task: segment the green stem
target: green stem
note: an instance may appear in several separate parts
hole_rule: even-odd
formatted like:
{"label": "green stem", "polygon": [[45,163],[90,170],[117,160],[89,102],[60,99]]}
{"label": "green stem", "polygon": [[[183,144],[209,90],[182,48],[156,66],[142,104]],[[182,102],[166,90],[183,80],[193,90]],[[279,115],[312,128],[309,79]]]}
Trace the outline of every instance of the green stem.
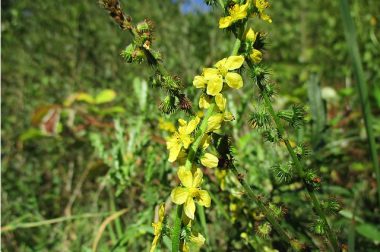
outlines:
{"label": "green stem", "polygon": [[280,225],[276,219],[271,213],[269,209],[262,203],[261,199],[257,196],[256,196],[254,192],[246,181],[246,180],[241,178],[238,171],[234,165],[233,164],[230,168],[233,172],[236,177],[245,190],[248,195],[258,206],[260,210],[265,216],[266,218],[270,223],[283,241],[284,241],[291,245],[291,240],[287,234]]}
{"label": "green stem", "polygon": [[[339,245],[336,236],[333,231],[332,231],[328,222],[326,216],[316,195],[312,187],[308,186],[307,182],[304,176],[304,170],[293,149],[288,139],[287,138],[285,130],[278,116],[275,112],[273,108],[272,103],[265,89],[260,87],[262,92],[265,104],[268,109],[275,123],[281,137],[286,146],[287,149],[296,168],[298,174],[302,179],[303,183],[306,185],[307,191],[314,207],[317,213],[324,223],[327,232],[327,236],[331,244],[335,251],[339,251]],[[247,63],[252,70],[253,65],[250,63]]]}
{"label": "green stem", "polygon": [[367,134],[367,139],[370,150],[372,161],[376,176],[378,196],[378,203],[380,206],[380,170],[375,140],[372,127],[372,116],[368,94],[367,86],[365,82],[365,78],[363,68],[356,36],[356,32],[353,20],[350,14],[349,6],[347,0],[341,0],[340,2],[341,12],[345,33],[347,43],[350,55],[354,66],[354,70],[357,81],[357,83],[362,110],[364,117],[365,126]]}
{"label": "green stem", "polygon": [[175,218],[173,230],[172,235],[172,252],[178,252],[179,250],[180,242],[180,238],[182,222],[182,217],[183,205],[178,205],[176,211],[176,218]]}
{"label": "green stem", "polygon": [[24,223],[11,224],[3,227],[1,227],[1,233],[12,231],[16,229],[22,229],[33,228],[45,225],[49,225],[62,222],[67,221],[78,219],[91,218],[95,218],[109,215],[113,213],[114,212],[105,212],[103,213],[90,213],[79,215],[63,217],[61,217],[53,219],[40,221],[36,222]]}

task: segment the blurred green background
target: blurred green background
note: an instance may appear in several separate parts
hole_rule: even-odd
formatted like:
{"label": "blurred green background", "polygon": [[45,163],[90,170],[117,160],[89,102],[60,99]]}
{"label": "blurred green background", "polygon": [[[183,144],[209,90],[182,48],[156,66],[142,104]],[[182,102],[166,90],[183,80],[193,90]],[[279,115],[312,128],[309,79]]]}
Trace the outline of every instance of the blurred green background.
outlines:
{"label": "blurred green background", "polygon": [[[2,210],[2,251],[92,251],[98,234],[97,251],[147,251],[153,237],[151,227],[156,205],[167,199],[175,183],[175,171],[167,161],[165,123],[175,121],[159,113],[157,107],[163,94],[151,88],[149,80],[152,73],[149,66],[126,64],[119,55],[132,39],[117,27],[96,1],[2,0],[2,100]],[[268,32],[268,43],[264,61],[270,66],[276,86],[276,108],[286,108],[293,104],[306,104],[309,124],[295,134],[297,141],[308,143],[312,151],[310,163],[322,177],[321,199],[334,197],[342,204],[342,211],[330,219],[343,244],[355,243],[356,251],[378,251],[380,242],[380,212],[376,199],[376,184],[370,160],[355,79],[344,36],[338,1],[274,0],[269,12],[273,20],[273,24],[253,23],[255,30]],[[171,73],[179,75],[188,88],[186,93],[196,101],[197,94],[191,86],[192,79],[201,69],[226,56],[231,49],[233,37],[218,28],[218,20],[222,13],[218,8],[201,6],[201,1],[155,1],[121,0],[122,6],[136,22],[148,17],[156,24],[154,46],[162,53],[165,65]],[[246,83],[244,89],[232,96],[231,111],[239,116],[230,130],[234,138],[237,164],[246,171],[250,184],[270,201],[286,207],[285,225],[309,245],[310,252],[324,247],[323,239],[312,232],[312,209],[304,203],[304,194],[297,183],[281,187],[269,172],[275,162],[287,162],[283,148],[264,142],[259,133],[250,127],[247,121],[257,102],[257,92]],[[206,211],[208,232],[208,251],[265,251],[276,246],[276,238],[256,236],[257,226],[262,220],[254,206],[246,206],[240,198],[236,182],[224,174],[210,172],[207,177],[209,189],[213,196],[212,208]],[[373,127],[378,143],[380,139],[380,6],[378,0],[353,0],[350,4],[355,24],[375,121]],[[125,214],[114,219],[101,234],[98,230],[105,218],[122,209],[127,209]],[[99,102],[85,102],[91,97]],[[54,224],[46,222],[59,217]],[[26,223],[38,223],[31,228]]]}

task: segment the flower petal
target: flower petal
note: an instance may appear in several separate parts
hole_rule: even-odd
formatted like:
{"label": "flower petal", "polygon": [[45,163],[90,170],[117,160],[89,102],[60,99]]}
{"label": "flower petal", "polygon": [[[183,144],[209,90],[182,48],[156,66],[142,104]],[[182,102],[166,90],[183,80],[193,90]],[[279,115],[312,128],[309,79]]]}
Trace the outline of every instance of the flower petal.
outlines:
{"label": "flower petal", "polygon": [[189,122],[186,128],[186,134],[189,134],[193,132],[199,123],[200,122],[200,118],[199,117],[195,117],[194,119]]}
{"label": "flower petal", "polygon": [[244,57],[240,55],[238,56],[232,56],[228,57],[225,64],[225,68],[227,68],[229,70],[234,70],[240,68],[244,62]]}
{"label": "flower petal", "polygon": [[214,68],[203,68],[203,74],[206,80],[210,77],[214,75],[218,75],[219,73],[218,69]]}
{"label": "flower petal", "polygon": [[188,197],[185,203],[184,207],[184,211],[186,215],[187,216],[191,219],[193,220],[194,219],[195,207],[195,203],[192,197]]}
{"label": "flower petal", "polygon": [[193,81],[193,85],[197,88],[204,88],[206,84],[206,81],[204,77],[202,76],[195,76],[194,80]]}
{"label": "flower petal", "polygon": [[186,202],[186,201],[189,197],[189,192],[187,188],[179,187],[177,187],[172,190],[171,195],[172,202],[174,202],[176,204],[180,205]]}
{"label": "flower petal", "polygon": [[224,58],[220,60],[213,65],[219,69],[223,67],[224,67],[225,63],[226,65],[227,58]]}
{"label": "flower petal", "polygon": [[199,195],[198,198],[198,204],[206,207],[210,207],[211,203],[211,199],[209,194],[208,191],[204,190],[199,190],[198,195]]}
{"label": "flower petal", "polygon": [[195,171],[193,176],[193,180],[192,187],[195,188],[199,187],[201,185],[203,177],[203,173],[202,173],[201,169],[197,168]]}
{"label": "flower petal", "polygon": [[219,113],[213,115],[208,119],[208,123],[207,132],[210,132],[219,129],[223,120],[223,114]]}
{"label": "flower petal", "polygon": [[191,188],[193,183],[193,176],[191,171],[186,169],[185,166],[180,166],[182,167],[179,167],[177,174],[182,184],[183,185],[188,188]]}
{"label": "flower petal", "polygon": [[214,155],[210,153],[205,153],[201,158],[201,164],[208,168],[214,168],[218,166],[218,162],[219,162],[218,158]]}
{"label": "flower petal", "polygon": [[243,85],[243,80],[240,74],[236,73],[232,73],[228,72],[225,78],[227,85],[231,87],[232,88],[236,89],[240,89]]}
{"label": "flower petal", "polygon": [[168,161],[170,162],[174,162],[176,160],[181,149],[181,145],[179,144],[177,144],[173,146],[169,149],[169,157]]}
{"label": "flower petal", "polygon": [[231,16],[228,16],[220,18],[219,23],[219,28],[222,29],[229,27],[233,22],[233,20]]}
{"label": "flower petal", "polygon": [[222,90],[223,86],[223,80],[221,76],[217,75],[212,78],[210,78],[207,84],[207,94],[210,95],[214,96],[218,94]]}
{"label": "flower petal", "polygon": [[226,106],[226,98],[224,98],[222,94],[218,94],[215,96],[215,100],[216,104],[218,107],[220,111],[224,111]]}

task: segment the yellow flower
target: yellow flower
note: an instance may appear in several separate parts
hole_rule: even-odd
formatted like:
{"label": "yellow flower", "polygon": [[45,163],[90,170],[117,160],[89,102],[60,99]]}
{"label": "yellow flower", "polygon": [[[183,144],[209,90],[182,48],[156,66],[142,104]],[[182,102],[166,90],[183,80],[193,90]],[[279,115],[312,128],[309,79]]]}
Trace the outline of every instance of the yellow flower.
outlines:
{"label": "yellow flower", "polygon": [[265,0],[256,0],[256,6],[258,10],[259,14],[259,16],[262,20],[267,21],[270,23],[272,23],[270,16],[264,13],[264,10],[269,7],[269,3]]}
{"label": "yellow flower", "polygon": [[180,127],[179,125],[178,131],[174,132],[174,134],[168,139],[167,144],[167,148],[169,151],[169,162],[174,162],[177,158],[182,148],[182,147],[186,150],[193,141],[193,137],[192,139],[191,134],[195,129],[200,121],[200,117],[194,117],[196,118],[192,120],[188,123],[184,120],[183,119],[179,119]]}
{"label": "yellow flower", "polygon": [[230,26],[234,23],[238,21],[247,17],[247,11],[249,7],[250,1],[251,0],[247,0],[245,4],[243,5],[235,4],[231,7],[228,10],[229,16],[223,17],[219,20],[219,28],[224,29],[222,28],[226,28]]}
{"label": "yellow flower", "polygon": [[183,252],[199,252],[201,247],[203,246],[205,242],[205,239],[199,232],[197,236],[196,236],[192,234],[189,237],[185,242],[184,246],[183,247]]}
{"label": "yellow flower", "polygon": [[203,165],[208,168],[214,168],[218,166],[218,162],[219,162],[218,158],[214,155],[209,153],[205,153],[201,158],[200,160],[202,165]]}
{"label": "yellow flower", "polygon": [[221,113],[217,113],[211,116],[210,117],[208,120],[207,132],[214,132],[220,129],[223,121],[231,121],[235,119],[231,112],[227,111],[222,111]]}
{"label": "yellow flower", "polygon": [[201,190],[200,187],[202,180],[203,175],[202,171],[198,168],[193,172],[187,169],[183,166],[180,166],[177,173],[183,187],[176,187],[171,193],[171,198],[174,203],[180,205],[184,204],[184,209],[185,215],[189,218],[193,220],[195,211],[195,200],[200,206],[210,207],[211,201],[209,194],[206,190]]}
{"label": "yellow flower", "polygon": [[152,224],[152,225],[154,229],[154,239],[151,246],[150,252],[156,251],[155,250],[155,249],[159,240],[161,236],[165,214],[165,208],[164,204],[161,204],[159,208],[158,214],[158,218],[157,222],[153,223]]}
{"label": "yellow flower", "polygon": [[262,58],[262,54],[259,50],[255,49],[254,48],[249,56],[253,63],[257,64],[261,62]]}
{"label": "yellow flower", "polygon": [[222,123],[224,118],[222,113],[218,113],[213,115],[208,119],[208,121],[207,132],[211,132],[220,129]]}
{"label": "yellow flower", "polygon": [[248,28],[250,29],[246,32],[245,36],[245,40],[247,41],[251,41],[249,42],[255,43],[258,33],[254,32],[252,28]]}
{"label": "yellow flower", "polygon": [[244,56],[230,56],[219,61],[215,64],[215,68],[204,68],[203,71],[202,76],[195,76],[193,81],[193,85],[197,88],[206,88],[206,93],[209,95],[215,96],[221,92],[223,88],[223,82],[226,82],[229,87],[233,88],[238,89],[243,86],[243,82],[242,78],[239,73],[229,72],[240,68],[244,62]]}

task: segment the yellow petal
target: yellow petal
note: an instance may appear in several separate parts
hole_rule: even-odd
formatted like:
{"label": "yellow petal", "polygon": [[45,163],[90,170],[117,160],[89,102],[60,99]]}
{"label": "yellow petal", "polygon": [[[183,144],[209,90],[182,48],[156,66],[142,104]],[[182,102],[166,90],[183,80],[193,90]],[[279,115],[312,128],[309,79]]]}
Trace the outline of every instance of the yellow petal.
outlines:
{"label": "yellow petal", "polygon": [[225,78],[227,85],[231,87],[232,88],[236,89],[240,89],[243,85],[243,80],[240,74],[236,73],[232,73],[228,72]]}
{"label": "yellow petal", "polygon": [[253,43],[255,42],[257,37],[257,33],[254,32],[252,28],[249,28],[249,29],[246,34],[245,37],[246,40],[251,42]]}
{"label": "yellow petal", "polygon": [[195,207],[195,203],[192,197],[188,197],[185,203],[184,207],[184,211],[187,217],[188,217],[193,220],[194,219]]}
{"label": "yellow petal", "polygon": [[201,164],[208,168],[214,168],[218,166],[218,162],[219,162],[218,158],[214,155],[209,153],[205,153],[201,158]]}
{"label": "yellow petal", "polygon": [[219,129],[223,120],[223,114],[219,113],[218,114],[212,115],[208,120],[208,124],[207,131],[210,132]]}
{"label": "yellow petal", "polygon": [[219,23],[219,28],[222,29],[229,27],[233,22],[233,20],[231,16],[228,16],[220,18]]}
{"label": "yellow petal", "polygon": [[171,195],[172,202],[179,205],[184,204],[189,197],[189,192],[187,188],[177,187],[176,188],[172,190]]}
{"label": "yellow petal", "polygon": [[202,108],[205,109],[209,108],[210,104],[210,100],[208,96],[204,94],[202,94],[199,100],[199,106],[202,110]]}
{"label": "yellow petal", "polygon": [[180,166],[182,167],[179,167],[177,174],[182,184],[183,185],[188,188],[191,188],[193,183],[193,176],[191,171],[186,169],[185,166]]}
{"label": "yellow petal", "polygon": [[183,145],[183,146],[186,150],[189,146],[193,141],[193,140],[189,135],[185,134],[184,134],[182,135],[181,136],[181,141]]}
{"label": "yellow petal", "polygon": [[197,88],[204,88],[206,84],[206,81],[204,77],[202,76],[195,76],[194,80],[193,81],[193,85]]}
{"label": "yellow petal", "polygon": [[174,162],[176,160],[181,149],[181,145],[178,144],[173,146],[169,149],[169,157],[168,161],[170,162]]}
{"label": "yellow petal", "polygon": [[234,70],[240,68],[244,62],[244,57],[240,55],[238,56],[232,56],[228,57],[225,64],[225,68],[229,70]]}
{"label": "yellow petal", "polygon": [[219,73],[218,69],[212,68],[203,68],[203,75],[204,75],[206,80],[210,77],[214,75],[218,75]]}
{"label": "yellow petal", "polygon": [[199,193],[198,200],[198,204],[206,207],[210,207],[211,203],[211,199],[209,193],[205,190],[199,190],[198,195]]}
{"label": "yellow petal", "polygon": [[200,118],[199,117],[195,117],[194,119],[189,122],[186,128],[186,134],[189,134],[193,132],[199,123],[200,122]]}
{"label": "yellow petal", "polygon": [[222,90],[223,86],[223,80],[221,76],[215,76],[208,81],[207,86],[207,94],[210,95],[214,96],[218,94]]}
{"label": "yellow petal", "polygon": [[200,186],[202,182],[203,177],[203,173],[202,173],[201,169],[197,168],[194,173],[193,178],[192,184],[192,188],[196,188]]}
{"label": "yellow petal", "polygon": [[226,63],[227,59],[228,58],[224,58],[220,60],[213,65],[219,69],[224,67]]}
{"label": "yellow petal", "polygon": [[259,50],[255,49],[254,48],[249,56],[253,63],[257,64],[261,62],[262,58],[262,54]]}
{"label": "yellow petal", "polygon": [[218,94],[215,96],[215,100],[216,104],[218,107],[220,111],[224,111],[226,106],[226,98],[224,98],[222,94]]}
{"label": "yellow petal", "polygon": [[178,121],[180,125],[181,126],[185,126],[187,123],[187,121],[183,119],[178,119]]}

